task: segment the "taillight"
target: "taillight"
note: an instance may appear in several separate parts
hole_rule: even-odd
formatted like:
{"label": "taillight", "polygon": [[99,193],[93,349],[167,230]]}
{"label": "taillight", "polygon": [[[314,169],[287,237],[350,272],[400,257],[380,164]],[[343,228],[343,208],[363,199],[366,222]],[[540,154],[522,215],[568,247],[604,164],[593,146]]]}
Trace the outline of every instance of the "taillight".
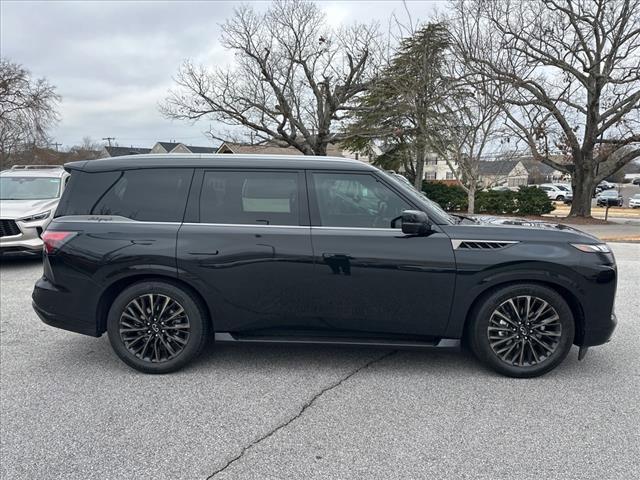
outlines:
{"label": "taillight", "polygon": [[76,232],[62,231],[48,231],[48,230],[43,233],[42,238],[44,245],[44,252],[47,254],[51,254],[54,252],[67,242],[77,234]]}

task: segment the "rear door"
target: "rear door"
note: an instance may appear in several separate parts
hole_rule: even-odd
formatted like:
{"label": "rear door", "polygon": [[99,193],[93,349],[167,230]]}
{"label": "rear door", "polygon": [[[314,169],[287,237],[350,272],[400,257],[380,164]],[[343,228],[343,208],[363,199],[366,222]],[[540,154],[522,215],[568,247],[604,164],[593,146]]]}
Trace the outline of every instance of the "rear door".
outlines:
{"label": "rear door", "polygon": [[314,316],[308,309],[308,294],[313,291],[313,264],[306,190],[303,172],[294,170],[209,169],[197,172],[189,201],[186,217],[178,235],[177,252],[179,275],[201,291],[214,312],[214,326],[216,331],[267,335],[286,331],[313,328]]}
{"label": "rear door", "polygon": [[450,239],[435,226],[435,231],[428,236],[414,237],[404,235],[396,218],[405,210],[417,207],[374,173],[335,171],[308,172],[312,229],[312,240],[316,264],[314,305],[327,330],[359,335],[384,334],[437,336],[444,332],[448,320],[455,279],[455,260]]}

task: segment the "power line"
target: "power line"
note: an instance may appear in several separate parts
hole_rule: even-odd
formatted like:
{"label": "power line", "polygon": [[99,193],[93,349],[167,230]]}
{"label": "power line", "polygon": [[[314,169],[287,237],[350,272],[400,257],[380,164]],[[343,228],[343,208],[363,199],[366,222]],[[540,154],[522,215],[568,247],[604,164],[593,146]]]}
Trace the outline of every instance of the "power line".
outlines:
{"label": "power line", "polygon": [[101,139],[108,142],[108,146],[111,147],[111,141],[117,139],[114,137],[104,137]]}

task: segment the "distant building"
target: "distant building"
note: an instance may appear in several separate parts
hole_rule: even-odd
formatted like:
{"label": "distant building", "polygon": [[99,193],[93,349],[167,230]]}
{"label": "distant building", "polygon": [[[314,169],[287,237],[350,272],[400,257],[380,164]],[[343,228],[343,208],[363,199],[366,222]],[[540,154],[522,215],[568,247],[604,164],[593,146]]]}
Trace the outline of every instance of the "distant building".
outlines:
{"label": "distant building", "polygon": [[127,155],[146,154],[151,152],[151,148],[133,147],[110,146],[106,146],[101,149],[99,154],[99,158],[105,158],[123,156]]}
{"label": "distant building", "polygon": [[479,170],[479,178],[481,185],[485,188],[489,188],[497,186],[517,187],[528,184],[529,173],[521,160],[493,160],[491,161],[482,161],[478,162]]}
{"label": "distant building", "polygon": [[[246,154],[286,155],[304,155],[299,150],[291,146],[284,146],[274,142],[265,142],[258,144],[249,144],[229,142],[225,142],[218,148],[217,153]],[[327,147],[327,156],[350,158],[362,161],[366,163],[372,163],[376,155],[380,153],[377,147],[368,155],[341,149],[339,146],[330,143]]]}
{"label": "distant building", "polygon": [[207,153],[216,153],[219,147],[190,146],[183,143],[167,142],[157,142],[152,148],[150,153],[200,153],[198,154]]}

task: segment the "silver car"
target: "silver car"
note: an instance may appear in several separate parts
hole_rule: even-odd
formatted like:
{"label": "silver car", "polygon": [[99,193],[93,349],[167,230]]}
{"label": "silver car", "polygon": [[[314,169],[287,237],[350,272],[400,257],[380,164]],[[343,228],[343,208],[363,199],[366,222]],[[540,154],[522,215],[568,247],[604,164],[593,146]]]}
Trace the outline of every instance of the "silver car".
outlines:
{"label": "silver car", "polygon": [[54,166],[15,166],[11,169],[0,172],[0,253],[20,251],[39,253],[42,249],[41,235],[52,219],[69,175],[62,167]]}

